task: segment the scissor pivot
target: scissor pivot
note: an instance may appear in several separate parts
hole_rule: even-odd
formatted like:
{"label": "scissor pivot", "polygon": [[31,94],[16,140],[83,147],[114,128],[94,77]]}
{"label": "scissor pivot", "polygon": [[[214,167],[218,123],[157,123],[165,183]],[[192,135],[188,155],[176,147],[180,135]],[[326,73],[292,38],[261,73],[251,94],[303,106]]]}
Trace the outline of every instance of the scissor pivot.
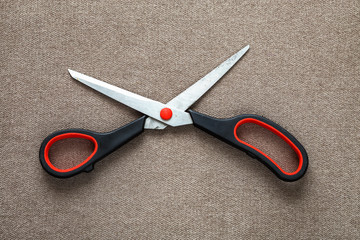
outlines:
{"label": "scissor pivot", "polygon": [[171,119],[172,115],[172,110],[169,108],[163,108],[160,112],[160,116],[163,120],[167,120]]}

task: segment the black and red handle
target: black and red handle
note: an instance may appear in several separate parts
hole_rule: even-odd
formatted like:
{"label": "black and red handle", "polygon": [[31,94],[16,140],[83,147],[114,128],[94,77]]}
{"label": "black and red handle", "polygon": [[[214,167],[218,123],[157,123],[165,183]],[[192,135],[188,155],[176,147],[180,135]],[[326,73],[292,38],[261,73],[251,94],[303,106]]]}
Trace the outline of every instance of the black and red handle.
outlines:
{"label": "black and red handle", "polygon": [[[71,177],[82,172],[89,172],[94,169],[94,164],[141,133],[143,133],[146,116],[144,116],[116,130],[106,133],[97,133],[92,131],[81,129],[70,129],[58,131],[51,134],[42,142],[39,154],[42,167],[50,174],[56,177],[63,178]],[[65,138],[81,138],[89,140],[94,144],[94,150],[90,156],[79,164],[73,167],[66,169],[59,169],[52,164],[49,158],[49,150],[54,143]]]}
{"label": "black and red handle", "polygon": [[[285,181],[295,181],[301,178],[306,172],[308,165],[308,157],[304,148],[296,138],[283,128],[270,120],[258,115],[248,114],[236,116],[237,117],[226,119],[218,119],[190,110],[188,110],[193,120],[195,126],[209,133],[223,141],[245,152],[250,156],[257,159],[270,169],[277,177]],[[298,168],[293,172],[287,172],[280,167],[275,161],[260,150],[249,144],[239,139],[236,133],[237,128],[246,123],[254,123],[269,130],[278,136],[283,140],[294,150],[298,157],[299,163]]]}

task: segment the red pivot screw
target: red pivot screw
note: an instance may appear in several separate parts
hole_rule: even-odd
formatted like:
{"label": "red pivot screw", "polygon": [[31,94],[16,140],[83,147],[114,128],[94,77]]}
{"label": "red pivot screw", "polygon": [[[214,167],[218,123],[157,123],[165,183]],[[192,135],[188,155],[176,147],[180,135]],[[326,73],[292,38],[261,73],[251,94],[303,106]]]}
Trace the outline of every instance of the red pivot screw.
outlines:
{"label": "red pivot screw", "polygon": [[172,110],[169,108],[163,108],[160,112],[160,116],[163,120],[167,120],[171,119],[172,115]]}

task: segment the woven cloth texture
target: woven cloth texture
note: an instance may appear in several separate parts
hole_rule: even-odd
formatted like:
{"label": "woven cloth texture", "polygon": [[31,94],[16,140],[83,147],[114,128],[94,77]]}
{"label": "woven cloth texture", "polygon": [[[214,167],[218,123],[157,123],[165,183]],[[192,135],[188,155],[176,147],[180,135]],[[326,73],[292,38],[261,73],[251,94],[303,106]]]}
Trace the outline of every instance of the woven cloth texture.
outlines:
{"label": "woven cloth texture", "polygon": [[[360,81],[360,1],[307,0],[303,1],[48,1],[7,1],[0,2],[0,110],[1,114],[0,169],[0,239],[359,239]],[[222,118],[248,113],[262,115],[274,121],[292,133],[306,148],[310,162],[307,174],[299,181],[291,183],[281,181],[259,162],[191,125],[162,131],[148,130],[94,166],[96,170],[67,179],[57,179],[47,174],[41,167],[38,156],[41,142],[49,133],[66,128],[82,128],[103,132],[115,129],[138,118],[141,114],[73,80],[66,69],[72,69],[158,101],[167,102],[247,44],[251,49],[236,66],[191,108],[195,111]]]}

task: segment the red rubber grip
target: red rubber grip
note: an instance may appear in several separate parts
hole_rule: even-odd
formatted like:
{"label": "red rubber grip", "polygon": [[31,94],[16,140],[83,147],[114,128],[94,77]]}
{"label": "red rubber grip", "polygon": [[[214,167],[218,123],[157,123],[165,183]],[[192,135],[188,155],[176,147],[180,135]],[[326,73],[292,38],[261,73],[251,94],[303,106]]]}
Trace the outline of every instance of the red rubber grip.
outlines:
{"label": "red rubber grip", "polygon": [[[268,124],[257,119],[251,118],[247,118],[240,120],[235,126],[234,131],[234,135],[237,140],[241,143],[246,145],[246,146],[250,147],[261,154],[274,164],[281,172],[287,175],[294,175],[298,173],[301,169],[303,164],[303,157],[300,150],[299,149],[291,140],[278,130]],[[269,130],[278,136],[282,139],[294,150],[297,155],[299,159],[299,164],[297,169],[293,172],[287,172],[280,167],[275,161],[263,152],[257,148],[246,142],[239,139],[235,131],[239,128],[237,127],[247,123],[253,123],[265,128]]]}
{"label": "red rubber grip", "polygon": [[[91,136],[85,134],[77,133],[63,133],[65,134],[58,135],[54,137],[46,144],[44,152],[44,156],[46,164],[53,170],[59,172],[69,172],[74,170],[82,166],[86,163],[94,156],[98,149],[98,144],[96,140]],[[86,139],[92,141],[95,147],[94,150],[91,155],[82,162],[79,164],[73,167],[65,169],[60,169],[55,167],[50,161],[48,154],[51,147],[54,143],[58,141],[63,139],[67,139],[68,138],[81,138]]]}

